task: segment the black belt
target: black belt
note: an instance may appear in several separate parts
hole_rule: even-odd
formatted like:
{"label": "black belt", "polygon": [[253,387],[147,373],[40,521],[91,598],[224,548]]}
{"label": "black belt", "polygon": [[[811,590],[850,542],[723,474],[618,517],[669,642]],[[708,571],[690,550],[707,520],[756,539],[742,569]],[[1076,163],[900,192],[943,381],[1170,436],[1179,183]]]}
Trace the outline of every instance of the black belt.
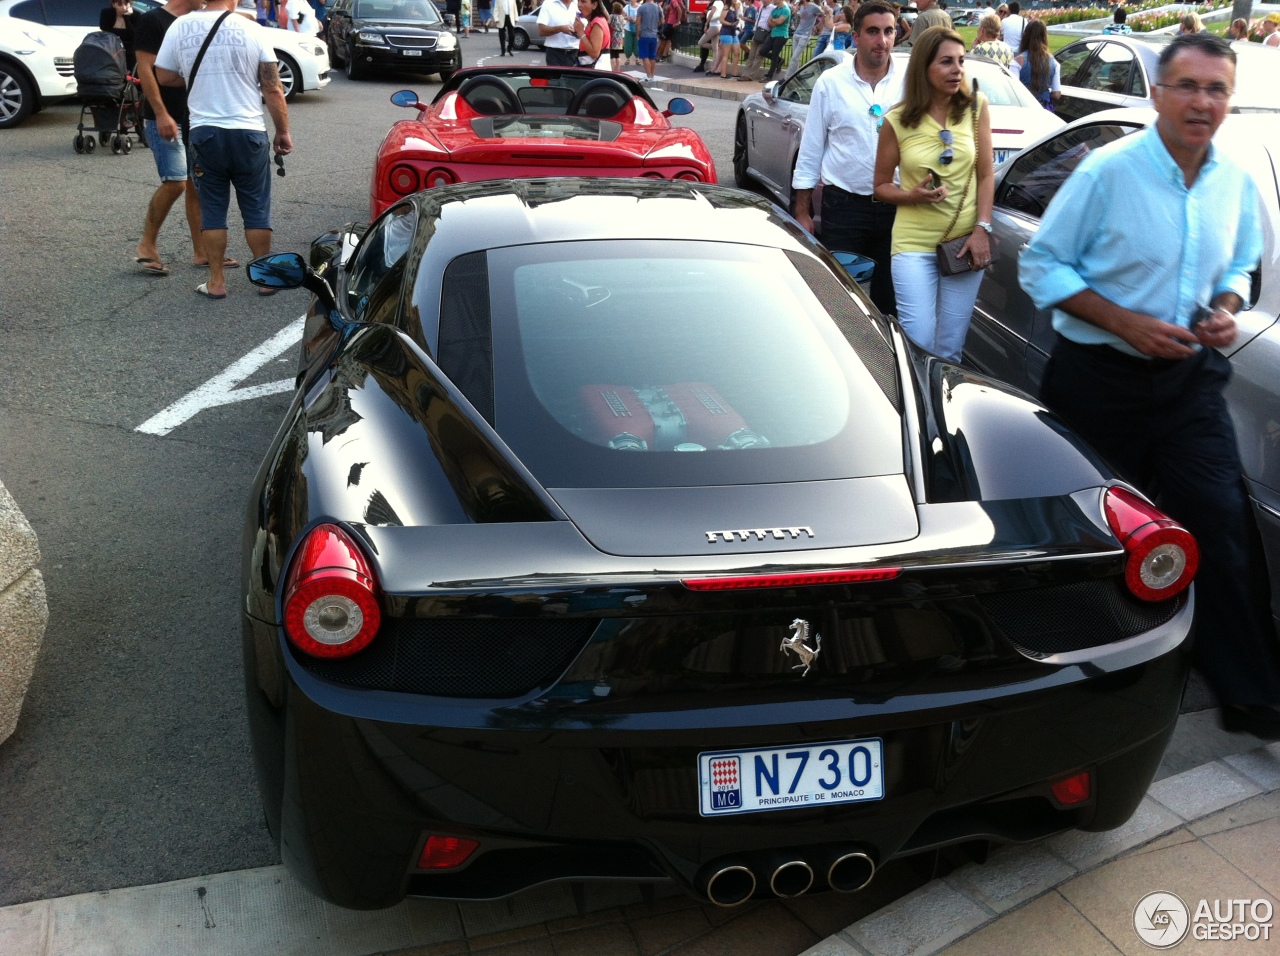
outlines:
{"label": "black belt", "polygon": [[823,184],[823,190],[830,190],[847,197],[865,202],[878,204],[884,202],[873,195],[875,194],[860,194],[848,191],[831,184]]}
{"label": "black belt", "polygon": [[1198,359],[1202,359],[1204,350],[1199,350],[1200,354],[1183,359],[1151,358],[1131,355],[1108,344],[1087,344],[1077,342],[1057,332],[1057,347],[1077,352],[1106,365],[1127,370],[1159,373],[1177,367],[1186,367],[1188,362],[1194,364]]}

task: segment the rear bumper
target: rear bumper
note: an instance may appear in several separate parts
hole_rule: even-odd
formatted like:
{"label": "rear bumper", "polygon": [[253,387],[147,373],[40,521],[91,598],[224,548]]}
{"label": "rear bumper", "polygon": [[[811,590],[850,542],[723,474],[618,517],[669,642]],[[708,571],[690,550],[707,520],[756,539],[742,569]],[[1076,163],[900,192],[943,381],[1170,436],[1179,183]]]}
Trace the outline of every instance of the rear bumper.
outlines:
{"label": "rear bumper", "polygon": [[[846,698],[725,706],[683,701],[615,722],[593,701],[494,702],[353,691],[320,681],[285,658],[275,626],[245,617],[246,677],[254,750],[266,813],[289,869],[320,896],[345,907],[390,906],[406,895],[477,900],[502,896],[549,880],[583,878],[672,879],[693,887],[725,859],[765,869],[783,853],[809,860],[820,874],[827,857],[854,847],[877,862],[973,838],[1022,843],[1070,828],[1109,829],[1127,820],[1147,789],[1175,723],[1188,663],[1183,641],[1133,666],[1106,672],[1084,665],[1045,666],[1043,678],[1000,689],[962,687],[942,703],[934,694],[914,708],[909,693],[875,701]],[[698,815],[697,753],[865,737],[884,740],[886,796],[878,802],[780,810],[709,819]],[[428,834],[478,839],[481,849],[459,869],[426,873],[414,868]],[[1085,768],[1094,774],[1091,800],[1071,809],[1056,804],[1049,782]]]}

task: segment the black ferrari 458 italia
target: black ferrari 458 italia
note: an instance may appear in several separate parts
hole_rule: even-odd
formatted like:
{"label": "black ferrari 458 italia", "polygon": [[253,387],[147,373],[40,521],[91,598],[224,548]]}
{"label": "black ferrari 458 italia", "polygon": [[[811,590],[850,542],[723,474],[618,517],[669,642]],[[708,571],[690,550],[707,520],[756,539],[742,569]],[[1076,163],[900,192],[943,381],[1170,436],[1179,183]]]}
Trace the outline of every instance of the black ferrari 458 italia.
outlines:
{"label": "black ferrari 458 italia", "polygon": [[700,183],[558,179],[461,184],[408,196],[367,228],[322,236],[310,257],[279,253],[252,264],[258,284],[313,290],[295,398],[254,485],[244,546],[244,645],[252,739],[266,815],[287,866],[320,896],[346,907],[384,907],[410,896],[483,900],[563,879],[675,880],[718,904],[866,886],[884,861],[969,840],[1025,842],[1070,828],[1113,829],[1139,805],[1174,725],[1186,671],[1195,541],[1123,483],[1051,415],[1022,394],[913,348],[824,249],[764,199]]}

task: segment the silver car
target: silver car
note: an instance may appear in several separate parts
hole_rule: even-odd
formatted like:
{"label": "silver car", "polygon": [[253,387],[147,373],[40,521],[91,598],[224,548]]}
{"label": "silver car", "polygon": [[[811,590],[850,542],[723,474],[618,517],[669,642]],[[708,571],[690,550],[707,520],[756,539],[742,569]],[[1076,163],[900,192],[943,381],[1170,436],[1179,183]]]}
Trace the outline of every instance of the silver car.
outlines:
{"label": "silver car", "polygon": [[528,49],[531,44],[540,49],[544,49],[544,41],[538,30],[537,20],[540,9],[540,4],[527,13],[520,15],[515,22],[512,47],[519,52]]}
{"label": "silver car", "polygon": [[[744,99],[736,121],[733,158],[735,182],[742,189],[756,183],[764,187],[785,208],[791,209],[791,182],[812,92],[819,76],[853,54],[846,51],[827,51],[807,63],[788,79],[772,82]],[[1051,131],[1062,126],[1064,122],[1044,109],[1014,75],[993,61],[971,56],[964,61],[967,75],[978,80],[981,92],[989,98],[992,112],[993,146],[997,163]],[[910,50],[894,50],[895,69],[905,71]]]}
{"label": "silver car", "polygon": [[[1054,108],[1060,117],[1069,122],[1099,111],[1122,107],[1152,107],[1151,90],[1156,81],[1156,66],[1161,50],[1172,40],[1172,35],[1100,35],[1079,40],[1062,47],[1055,55],[1060,67],[1061,98]],[[1237,58],[1236,92],[1232,102],[1233,112],[1280,111],[1280,85],[1275,81],[1280,74],[1280,51],[1257,44],[1233,43]]]}
{"label": "silver car", "polygon": [[[1033,145],[997,170],[993,226],[1002,254],[982,282],[965,348],[965,363],[1036,395],[1055,336],[1049,311],[1037,309],[1018,282],[1018,255],[1035,233],[1046,207],[1066,178],[1089,152],[1154,123],[1156,113],[1147,109],[1124,109],[1092,114]],[[1280,301],[1280,199],[1275,169],[1280,167],[1280,126],[1273,115],[1229,115],[1214,143],[1252,176],[1261,196],[1265,243],[1263,257],[1253,277],[1250,301],[1237,317],[1240,333],[1234,347],[1222,350],[1231,360],[1233,376],[1226,395],[1236,427],[1244,470],[1273,582],[1273,613],[1280,611],[1280,441]]]}

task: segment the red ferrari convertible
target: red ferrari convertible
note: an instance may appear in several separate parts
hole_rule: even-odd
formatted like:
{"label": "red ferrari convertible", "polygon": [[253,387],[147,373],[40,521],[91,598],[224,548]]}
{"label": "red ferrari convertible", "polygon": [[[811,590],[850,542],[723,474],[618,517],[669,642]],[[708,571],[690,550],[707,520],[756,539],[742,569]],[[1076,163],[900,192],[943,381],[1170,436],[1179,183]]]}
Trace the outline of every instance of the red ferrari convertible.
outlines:
{"label": "red ferrari convertible", "polygon": [[371,188],[371,214],[374,218],[397,200],[422,189],[461,182],[564,175],[591,177],[642,177],[716,183],[715,165],[703,140],[692,130],[671,126],[667,117],[692,113],[694,104],[683,98],[670,99],[667,110],[659,109],[642,86],[626,75],[588,69],[534,66],[460,69],[443,87],[430,105],[420,103],[415,92],[403,89],[392,96],[394,104],[417,110],[417,118],[394,123],[378,150]]}

